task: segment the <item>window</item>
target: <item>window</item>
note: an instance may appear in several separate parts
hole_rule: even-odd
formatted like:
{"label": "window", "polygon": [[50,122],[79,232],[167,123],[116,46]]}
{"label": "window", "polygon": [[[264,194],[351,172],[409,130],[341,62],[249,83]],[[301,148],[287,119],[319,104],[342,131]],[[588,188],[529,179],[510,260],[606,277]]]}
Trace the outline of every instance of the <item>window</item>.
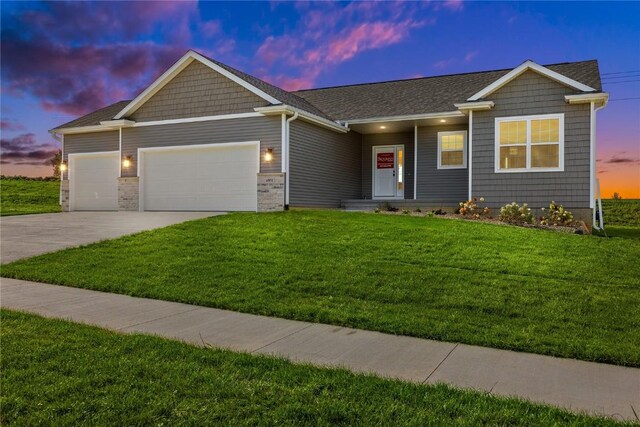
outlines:
{"label": "window", "polygon": [[450,132],[438,132],[438,156],[437,165],[438,169],[458,169],[467,167],[467,131],[454,131]]}
{"label": "window", "polygon": [[526,172],[563,171],[564,119],[564,114],[549,115],[496,118],[496,149],[495,172]]}

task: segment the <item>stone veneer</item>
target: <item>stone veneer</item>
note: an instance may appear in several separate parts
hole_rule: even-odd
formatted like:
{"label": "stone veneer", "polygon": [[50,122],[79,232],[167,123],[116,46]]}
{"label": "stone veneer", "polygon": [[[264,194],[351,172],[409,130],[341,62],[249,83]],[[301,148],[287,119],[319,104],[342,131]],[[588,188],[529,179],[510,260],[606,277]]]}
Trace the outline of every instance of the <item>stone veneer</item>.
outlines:
{"label": "stone veneer", "polygon": [[62,212],[69,212],[70,210],[69,187],[69,183],[68,179],[63,179],[65,180],[61,180],[60,184],[61,194],[61,208]]}
{"label": "stone veneer", "polygon": [[283,211],[285,206],[285,173],[259,173],[257,177],[257,202],[258,212],[266,212]]}
{"label": "stone veneer", "polygon": [[139,177],[120,177],[118,180],[118,211],[139,211]]}

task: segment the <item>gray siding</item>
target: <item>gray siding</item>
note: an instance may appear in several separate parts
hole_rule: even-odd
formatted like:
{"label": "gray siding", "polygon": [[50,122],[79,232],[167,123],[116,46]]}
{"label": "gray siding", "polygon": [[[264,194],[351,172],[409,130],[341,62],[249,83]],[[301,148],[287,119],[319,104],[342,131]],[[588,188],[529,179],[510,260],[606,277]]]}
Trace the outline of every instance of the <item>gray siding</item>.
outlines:
{"label": "gray siding", "polygon": [[229,79],[216,72],[198,61],[194,61],[189,65],[130,116],[133,121],[148,121],[172,119],[250,112],[256,107],[270,105],[266,101]]}
{"label": "gray siding", "polygon": [[410,132],[396,133],[366,134],[362,136],[362,196],[367,199],[372,199],[372,147],[382,145],[404,145],[405,153],[405,184],[404,199],[413,199],[414,175],[414,131]]}
{"label": "gray siding", "polygon": [[290,175],[289,181],[290,189],[290,205],[295,207],[307,206],[312,207],[340,207],[343,199],[361,198],[361,135],[352,131],[344,134],[325,129],[299,119],[290,123],[290,136],[289,159]]}
{"label": "gray siding", "polygon": [[468,168],[462,169],[437,169],[437,132],[468,130],[467,123],[457,125],[418,127],[417,199],[443,205],[455,205],[468,198]]}
{"label": "gray siding", "polygon": [[[496,208],[510,202],[527,203],[533,207],[544,207],[552,200],[571,208],[588,208],[590,196],[590,108],[589,104],[577,105],[568,105],[564,99],[564,95],[575,93],[572,89],[532,72],[528,71],[487,98],[496,104],[492,110],[484,112],[475,112],[473,116],[473,167],[472,188],[474,196],[484,197],[489,206]],[[502,117],[553,113],[564,113],[565,117],[564,172],[495,173],[495,117]]]}
{"label": "gray siding", "polygon": [[[103,132],[97,132],[78,134],[70,134],[64,135],[64,144],[63,149],[64,161],[68,161],[68,155],[76,153],[86,153],[110,151],[119,151],[119,135],[118,131],[105,131]],[[63,178],[67,179],[67,174],[65,173]]]}
{"label": "gray siding", "polygon": [[[137,175],[137,148],[176,146],[185,146],[197,144],[209,144],[254,141],[260,141],[261,151],[261,162],[260,171],[264,173],[281,172],[281,116],[275,117],[261,117],[186,123],[127,128],[123,129],[122,138],[122,156],[132,156],[134,162],[130,168],[122,170],[122,176],[129,177]],[[265,162],[263,155],[267,148],[272,148],[275,156],[271,162]]]}

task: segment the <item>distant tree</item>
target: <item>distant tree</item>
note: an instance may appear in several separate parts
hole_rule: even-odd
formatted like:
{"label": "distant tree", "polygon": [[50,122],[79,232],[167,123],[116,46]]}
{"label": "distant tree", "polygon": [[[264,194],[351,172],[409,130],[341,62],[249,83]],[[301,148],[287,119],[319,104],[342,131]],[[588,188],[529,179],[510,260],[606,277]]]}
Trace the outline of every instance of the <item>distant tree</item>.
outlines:
{"label": "distant tree", "polygon": [[621,200],[622,199],[621,195],[617,192],[614,192],[613,195],[613,199],[617,200]]}
{"label": "distant tree", "polygon": [[59,178],[60,176],[60,166],[62,159],[62,152],[63,151],[59,150],[58,151],[54,157],[49,161],[50,165],[54,168],[53,175],[54,177]]}

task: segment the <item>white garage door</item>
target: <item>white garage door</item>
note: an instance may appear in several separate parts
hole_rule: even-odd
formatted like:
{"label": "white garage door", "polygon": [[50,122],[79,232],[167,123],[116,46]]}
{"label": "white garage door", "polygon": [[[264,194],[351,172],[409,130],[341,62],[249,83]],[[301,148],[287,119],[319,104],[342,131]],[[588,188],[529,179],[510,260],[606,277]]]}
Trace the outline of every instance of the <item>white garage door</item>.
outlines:
{"label": "white garage door", "polygon": [[70,205],[71,210],[118,210],[118,184],[119,168],[118,151],[92,154],[69,154],[69,163]]}
{"label": "white garage door", "polygon": [[255,211],[257,207],[257,174],[259,170],[259,143],[243,143],[241,144],[218,144],[141,150],[140,155],[142,201],[144,210],[211,211]]}

